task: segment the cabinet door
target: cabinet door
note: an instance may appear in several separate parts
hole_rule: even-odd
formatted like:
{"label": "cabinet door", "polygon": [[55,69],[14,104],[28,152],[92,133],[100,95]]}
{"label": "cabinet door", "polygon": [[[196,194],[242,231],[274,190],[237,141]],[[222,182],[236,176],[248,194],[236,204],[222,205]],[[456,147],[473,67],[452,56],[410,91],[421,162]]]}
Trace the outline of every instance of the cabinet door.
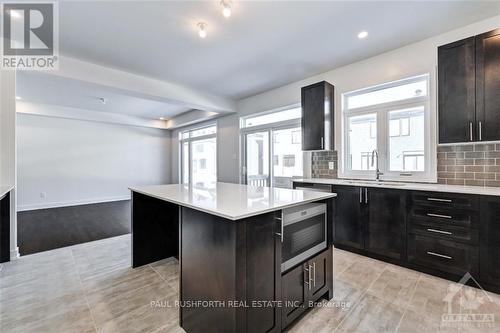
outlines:
{"label": "cabinet door", "polygon": [[448,143],[472,141],[476,139],[475,118],[475,46],[474,37],[466,39],[442,46],[438,48],[438,85],[439,101],[438,105],[439,121],[439,143]]}
{"label": "cabinet door", "polygon": [[495,285],[500,287],[500,202],[500,197],[492,197],[482,196],[480,206],[481,221],[480,234],[480,270],[481,280]]}
{"label": "cabinet door", "polygon": [[307,264],[304,264],[296,267],[283,275],[282,278],[282,299],[283,303],[282,312],[282,326],[283,328],[287,326],[307,309],[308,291],[305,283],[308,279],[308,271],[306,270]]}
{"label": "cabinet door", "polygon": [[[281,232],[281,221],[277,220],[272,212],[271,214],[260,215],[258,219],[253,219],[246,223],[246,235],[247,239],[246,278],[247,300],[249,304],[255,301],[261,301],[276,302],[281,300],[281,238],[278,233]],[[277,332],[281,331],[281,316],[279,307],[256,306],[247,309],[247,328],[249,332]]]}
{"label": "cabinet door", "polygon": [[479,140],[485,141],[500,140],[500,43],[500,29],[477,36],[476,37],[476,109],[478,132]]}
{"label": "cabinet door", "polygon": [[337,195],[336,199],[335,218],[333,223],[334,229],[334,235],[333,237],[335,245],[344,245],[360,249],[364,249],[363,228],[364,213],[363,194],[363,188],[351,186],[335,186],[334,191]]}
{"label": "cabinet door", "polygon": [[369,216],[366,224],[365,243],[365,249],[370,252],[390,258],[400,260],[403,256],[403,242],[405,231],[406,207],[406,192],[398,190],[374,188],[367,188]]}
{"label": "cabinet door", "polygon": [[321,253],[315,257],[309,260],[307,264],[309,269],[311,272],[311,288],[309,292],[309,299],[312,301],[316,301],[328,291],[333,289],[332,268],[332,249],[330,246],[327,250]]}
{"label": "cabinet door", "polygon": [[321,140],[324,140],[324,105],[325,91],[322,83],[312,85],[302,88],[301,96],[302,110],[302,133],[303,137],[302,146],[303,150],[322,150]]}

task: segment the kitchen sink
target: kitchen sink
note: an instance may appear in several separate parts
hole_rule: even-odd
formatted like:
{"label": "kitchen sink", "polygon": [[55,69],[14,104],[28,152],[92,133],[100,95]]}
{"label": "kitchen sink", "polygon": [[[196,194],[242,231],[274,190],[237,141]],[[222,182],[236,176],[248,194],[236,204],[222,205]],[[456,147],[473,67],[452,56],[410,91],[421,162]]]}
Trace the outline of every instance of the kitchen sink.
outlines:
{"label": "kitchen sink", "polygon": [[382,181],[376,182],[378,181],[356,181],[352,180],[354,181],[347,181],[344,183],[349,184],[365,186],[384,186],[399,187],[403,187],[407,185],[404,183],[396,182]]}

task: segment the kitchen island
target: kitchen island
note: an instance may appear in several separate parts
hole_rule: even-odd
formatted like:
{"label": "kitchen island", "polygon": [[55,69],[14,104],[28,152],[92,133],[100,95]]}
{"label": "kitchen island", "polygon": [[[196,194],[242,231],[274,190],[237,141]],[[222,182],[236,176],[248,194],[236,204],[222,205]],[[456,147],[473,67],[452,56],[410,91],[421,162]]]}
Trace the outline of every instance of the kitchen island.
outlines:
{"label": "kitchen island", "polygon": [[331,298],[333,285],[330,241],[315,263],[300,262],[289,270],[290,274],[286,276],[282,270],[282,248],[283,234],[282,211],[306,204],[319,203],[329,207],[325,216],[330,221],[334,194],[308,191],[250,186],[225,183],[217,183],[212,186],[195,186],[184,184],[162,185],[131,188],[132,194],[132,266],[137,267],[172,256],[178,257],[180,268],[179,302],[180,306],[180,325],[187,332],[279,332],[309,306],[305,300],[314,302],[321,297]]}

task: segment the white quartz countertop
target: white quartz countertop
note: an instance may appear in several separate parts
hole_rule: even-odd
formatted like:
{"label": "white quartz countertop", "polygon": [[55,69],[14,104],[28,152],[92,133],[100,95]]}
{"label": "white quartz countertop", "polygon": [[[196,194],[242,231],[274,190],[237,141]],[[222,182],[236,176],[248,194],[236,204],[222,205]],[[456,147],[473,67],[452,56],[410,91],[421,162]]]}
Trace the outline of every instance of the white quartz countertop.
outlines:
{"label": "white quartz countertop", "polygon": [[373,187],[390,188],[395,189],[424,191],[435,192],[461,193],[466,194],[486,195],[495,196],[500,196],[500,187],[491,187],[469,186],[449,185],[429,183],[409,183],[403,182],[399,183],[395,182],[386,182],[382,181],[378,183],[374,181],[364,180],[336,179],[311,178],[309,179],[294,179],[293,182],[300,182],[320,184],[341,185],[354,186]]}
{"label": "white quartz countertop", "polygon": [[0,185],[0,198],[1,198],[6,194],[11,191],[14,187],[15,186]]}
{"label": "white quartz countertop", "polygon": [[131,187],[130,190],[136,192],[180,205],[198,210],[232,220],[236,220],[282,209],[298,205],[335,197],[336,193],[328,193],[277,188],[261,187],[218,182],[212,186],[201,187],[184,184],[158,185],[139,187]]}

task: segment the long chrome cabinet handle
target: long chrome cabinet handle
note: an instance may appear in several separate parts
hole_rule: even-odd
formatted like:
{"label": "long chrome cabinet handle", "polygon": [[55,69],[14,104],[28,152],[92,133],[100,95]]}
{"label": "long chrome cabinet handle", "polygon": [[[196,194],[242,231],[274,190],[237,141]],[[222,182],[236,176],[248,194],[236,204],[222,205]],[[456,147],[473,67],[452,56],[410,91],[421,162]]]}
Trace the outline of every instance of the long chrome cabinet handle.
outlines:
{"label": "long chrome cabinet handle", "polygon": [[308,272],[308,281],[306,282],[304,281],[305,284],[308,285],[308,290],[311,290],[311,265],[308,265],[308,268],[305,268],[305,271]]}
{"label": "long chrome cabinet handle", "polygon": [[441,254],[435,253],[436,252],[427,251],[428,256],[429,255],[438,257],[448,259],[454,259],[450,256],[449,256]]}
{"label": "long chrome cabinet handle", "polygon": [[324,137],[321,137],[321,149],[324,149]]}
{"label": "long chrome cabinet handle", "polygon": [[432,201],[443,202],[452,203],[452,200],[451,199],[447,199],[435,198],[428,197],[427,199],[428,201]]}
{"label": "long chrome cabinet handle", "polygon": [[471,122],[469,122],[469,127],[470,141],[473,141],[473,123]]}
{"label": "long chrome cabinet handle", "polygon": [[313,286],[316,287],[316,266],[314,261],[313,263],[313,267],[312,265],[313,271],[312,276]]}
{"label": "long chrome cabinet handle", "polygon": [[449,235],[453,235],[453,233],[445,231],[429,228],[427,228],[427,231],[437,233]]}
{"label": "long chrome cabinet handle", "polygon": [[427,216],[431,217],[435,217],[448,219],[452,219],[452,216],[439,214],[427,213]]}
{"label": "long chrome cabinet handle", "polygon": [[369,189],[365,188],[365,204],[369,203],[368,202],[368,190]]}
{"label": "long chrome cabinet handle", "polygon": [[362,188],[360,186],[359,191],[359,203],[362,203],[363,199],[362,196],[363,196],[362,192]]}
{"label": "long chrome cabinet handle", "polygon": [[482,141],[482,121],[479,121],[478,126],[479,141]]}

